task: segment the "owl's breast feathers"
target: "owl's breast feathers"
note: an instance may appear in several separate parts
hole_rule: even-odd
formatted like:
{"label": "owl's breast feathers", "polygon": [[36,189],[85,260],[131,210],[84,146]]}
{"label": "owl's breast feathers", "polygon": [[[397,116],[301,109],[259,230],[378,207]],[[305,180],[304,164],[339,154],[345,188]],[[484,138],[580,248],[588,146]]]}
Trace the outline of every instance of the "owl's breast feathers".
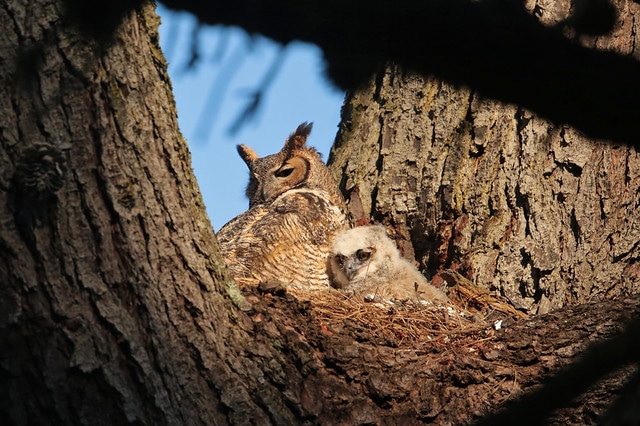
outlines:
{"label": "owl's breast feathers", "polygon": [[303,288],[317,288],[329,286],[326,267],[330,239],[338,231],[347,227],[346,217],[341,208],[333,203],[326,191],[307,189],[295,189],[286,192],[269,204],[259,204],[238,216],[221,228],[217,235],[222,252],[232,277],[240,283],[256,284],[262,281],[276,280]]}

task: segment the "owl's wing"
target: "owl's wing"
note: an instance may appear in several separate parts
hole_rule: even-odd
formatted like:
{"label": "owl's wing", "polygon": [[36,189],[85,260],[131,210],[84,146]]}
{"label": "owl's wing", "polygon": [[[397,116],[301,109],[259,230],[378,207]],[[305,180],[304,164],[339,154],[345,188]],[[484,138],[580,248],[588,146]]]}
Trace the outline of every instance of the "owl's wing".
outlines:
{"label": "owl's wing", "polygon": [[247,282],[251,281],[256,282],[274,280],[300,285],[301,287],[328,286],[328,278],[326,274],[326,263],[330,238],[346,225],[346,217],[338,207],[331,203],[328,197],[323,191],[307,190],[293,190],[282,195],[269,205],[257,206],[244,213],[221,229],[219,238],[222,251],[232,276],[237,279]]}
{"label": "owl's wing", "polygon": [[263,216],[268,213],[269,209],[264,205],[260,204],[235,217],[225,224],[220,229],[216,234],[216,236],[220,245],[226,245],[239,238],[243,235],[243,231],[250,229]]}
{"label": "owl's wing", "polygon": [[397,277],[396,285],[398,294],[404,293],[407,294],[413,293],[419,300],[423,300],[445,302],[448,300],[447,296],[439,289],[432,285],[422,273],[409,261],[403,258],[399,258],[394,275]]}

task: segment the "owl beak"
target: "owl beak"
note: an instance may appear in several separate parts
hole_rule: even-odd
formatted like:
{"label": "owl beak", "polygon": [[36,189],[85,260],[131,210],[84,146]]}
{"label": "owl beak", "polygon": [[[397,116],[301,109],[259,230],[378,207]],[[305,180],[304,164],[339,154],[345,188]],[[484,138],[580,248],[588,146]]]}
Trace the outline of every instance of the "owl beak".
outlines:
{"label": "owl beak", "polygon": [[354,259],[348,259],[344,262],[343,269],[349,280],[352,280],[358,272],[361,266],[362,266],[360,262]]}

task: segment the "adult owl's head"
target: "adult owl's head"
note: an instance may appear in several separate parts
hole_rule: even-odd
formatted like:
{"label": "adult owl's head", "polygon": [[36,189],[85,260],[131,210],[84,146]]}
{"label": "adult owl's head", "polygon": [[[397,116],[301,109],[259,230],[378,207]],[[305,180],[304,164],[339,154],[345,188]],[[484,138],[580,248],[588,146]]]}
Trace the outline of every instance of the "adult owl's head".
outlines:
{"label": "adult owl's head", "polygon": [[278,153],[263,157],[259,157],[253,149],[244,145],[237,145],[238,153],[247,165],[250,172],[250,177],[246,191],[250,208],[256,205],[271,202],[284,193],[293,189],[310,189],[327,191],[337,205],[342,206],[343,202],[337,186],[325,164],[323,163],[320,155],[315,148],[305,145],[312,128],[312,123],[305,123],[299,125],[295,131],[287,138],[283,147]]}

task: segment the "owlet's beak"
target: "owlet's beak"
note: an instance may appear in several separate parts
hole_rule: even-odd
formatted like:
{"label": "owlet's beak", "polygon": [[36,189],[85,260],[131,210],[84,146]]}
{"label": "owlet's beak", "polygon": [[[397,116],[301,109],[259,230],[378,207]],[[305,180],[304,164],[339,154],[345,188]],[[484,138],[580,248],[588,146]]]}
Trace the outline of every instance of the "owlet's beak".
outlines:
{"label": "owlet's beak", "polygon": [[362,265],[362,263],[355,258],[349,258],[347,259],[346,259],[343,265],[343,270],[349,280],[352,280],[357,274],[359,270]]}

